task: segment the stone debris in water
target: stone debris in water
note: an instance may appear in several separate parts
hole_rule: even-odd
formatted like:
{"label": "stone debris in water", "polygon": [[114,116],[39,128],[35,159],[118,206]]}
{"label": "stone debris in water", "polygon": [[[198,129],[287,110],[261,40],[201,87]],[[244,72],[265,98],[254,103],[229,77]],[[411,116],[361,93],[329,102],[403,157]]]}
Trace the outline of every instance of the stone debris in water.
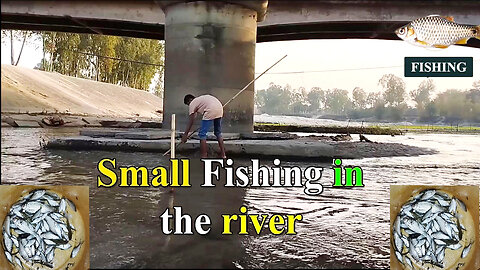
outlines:
{"label": "stone debris in water", "polygon": [[392,236],[393,234],[392,244],[398,261],[411,269],[414,269],[412,262],[415,262],[423,267],[427,263],[441,268],[445,268],[445,251],[448,249],[454,250],[463,249],[460,257],[465,258],[468,254],[472,243],[462,244],[467,242],[462,240],[465,229],[459,218],[459,208],[466,212],[467,210],[463,202],[441,191],[432,189],[428,189],[421,192],[403,205],[394,222]]}
{"label": "stone debris in water", "polygon": [[[69,206],[72,211],[76,211],[75,205],[71,201],[45,189],[38,189],[32,191],[13,205],[11,207],[3,223],[3,244],[5,256],[10,263],[19,269],[25,269],[24,263],[33,265],[37,263],[50,268],[54,268],[54,259],[56,249],[65,250],[72,248],[72,230],[75,230],[71,224],[69,215],[67,214]],[[80,251],[81,244],[71,251],[76,254]]]}

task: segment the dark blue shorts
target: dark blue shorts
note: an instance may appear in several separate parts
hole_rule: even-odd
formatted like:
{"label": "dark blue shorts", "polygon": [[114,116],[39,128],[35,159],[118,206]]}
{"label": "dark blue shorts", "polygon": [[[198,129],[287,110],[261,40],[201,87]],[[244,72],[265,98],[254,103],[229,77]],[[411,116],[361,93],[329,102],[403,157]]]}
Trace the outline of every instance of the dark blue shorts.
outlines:
{"label": "dark blue shorts", "polygon": [[217,138],[221,138],[221,122],[222,118],[221,117],[213,120],[202,120],[200,129],[198,134],[200,139],[203,140],[205,140],[207,136],[206,135],[210,129],[213,122],[214,128],[214,133]]}

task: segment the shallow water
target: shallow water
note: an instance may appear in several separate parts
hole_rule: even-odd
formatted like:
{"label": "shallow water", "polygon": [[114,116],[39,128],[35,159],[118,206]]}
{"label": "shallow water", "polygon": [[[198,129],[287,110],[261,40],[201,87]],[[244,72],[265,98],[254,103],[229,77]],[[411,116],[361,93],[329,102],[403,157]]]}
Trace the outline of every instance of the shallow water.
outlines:
{"label": "shallow water", "polygon": [[[214,189],[198,188],[204,173],[199,170],[200,164],[192,161],[191,179],[193,187],[188,189],[179,189],[173,195],[160,188],[131,187],[96,188],[97,162],[105,157],[117,159],[117,165],[145,166],[149,168],[168,165],[167,161],[158,153],[130,153],[95,151],[42,150],[38,142],[42,137],[79,134],[77,129],[23,129],[3,128],[1,139],[1,162],[2,184],[73,185],[89,185],[90,192],[91,268],[141,268],[190,267],[213,268],[223,267],[302,268],[387,268],[389,264],[389,185],[394,184],[479,185],[480,165],[480,135],[414,134],[393,137],[387,136],[368,136],[371,140],[385,142],[396,142],[435,149],[439,152],[434,155],[411,157],[373,158],[357,160],[344,160],[344,165],[361,166],[364,172],[364,188],[347,190],[337,189],[326,189],[322,195],[313,197],[305,195],[302,188],[227,188],[220,186]],[[249,212],[265,214],[303,214],[303,220],[296,225],[298,234],[276,236],[264,233],[260,236],[221,236],[221,213],[237,213],[241,204],[248,206]],[[158,216],[170,205],[182,206],[184,211],[194,216],[205,212],[212,218],[212,232],[206,236],[166,236],[162,233]],[[326,164],[281,161],[283,165],[299,165],[303,167],[314,165],[325,167],[321,182],[331,186],[334,171]],[[270,165],[272,160],[263,160],[261,164]],[[235,163],[248,164],[244,159]]]}

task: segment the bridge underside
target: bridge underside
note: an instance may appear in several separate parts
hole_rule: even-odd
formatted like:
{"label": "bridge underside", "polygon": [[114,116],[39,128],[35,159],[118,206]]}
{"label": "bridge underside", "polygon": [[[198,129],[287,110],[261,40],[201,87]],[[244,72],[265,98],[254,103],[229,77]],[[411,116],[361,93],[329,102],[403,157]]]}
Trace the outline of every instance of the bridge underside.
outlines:
{"label": "bridge underside", "polygon": [[[165,26],[162,24],[156,24],[135,22],[81,18],[75,18],[67,16],[46,16],[14,14],[2,13],[1,24],[2,29],[68,32],[81,33],[113,35],[131,37],[164,40]],[[257,42],[285,41],[290,40],[321,39],[369,39],[400,40],[393,32],[397,28],[408,23],[408,21],[331,21],[327,22],[314,22],[287,24],[281,24],[258,26],[257,31]],[[480,48],[480,40],[471,38],[465,46]]]}
{"label": "bridge underside", "polygon": [[[480,24],[478,7],[470,1],[436,1],[435,5],[428,1],[371,0],[367,1],[324,0],[318,1],[229,1],[121,1],[97,0],[94,7],[87,1],[16,1],[2,0],[1,27],[7,29],[68,32],[110,35],[165,40],[165,87],[163,109],[164,127],[169,128],[171,114],[176,114],[179,127],[186,126],[188,112],[182,98],[187,94],[199,95],[210,94],[216,96],[223,104],[255,77],[255,43],[260,42],[312,39],[355,39],[401,40],[394,34],[394,30],[414,19],[431,14],[447,14],[466,24]],[[254,90],[251,84],[243,93],[226,107],[222,123],[225,132],[231,131],[245,133],[253,132]],[[480,48],[480,40],[470,39],[466,46]]]}

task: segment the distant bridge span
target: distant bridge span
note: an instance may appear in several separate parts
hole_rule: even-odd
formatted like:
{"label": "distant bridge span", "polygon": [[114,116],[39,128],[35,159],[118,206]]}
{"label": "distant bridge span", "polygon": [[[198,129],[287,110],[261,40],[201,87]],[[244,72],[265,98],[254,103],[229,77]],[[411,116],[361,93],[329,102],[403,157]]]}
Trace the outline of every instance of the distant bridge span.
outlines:
{"label": "distant bridge span", "polygon": [[[379,1],[286,1],[270,0],[265,18],[260,18],[257,30],[257,42],[312,39],[333,39],[356,38],[398,40],[393,31],[400,26],[416,18],[432,14],[437,14],[453,16],[457,22],[465,24],[480,25],[480,11],[479,4],[474,1],[392,1],[387,0]],[[15,1],[1,0],[1,29],[10,29],[88,33],[156,39],[164,39],[165,17],[162,7],[166,1],[84,1]],[[480,40],[471,39],[467,46],[480,48]]]}

